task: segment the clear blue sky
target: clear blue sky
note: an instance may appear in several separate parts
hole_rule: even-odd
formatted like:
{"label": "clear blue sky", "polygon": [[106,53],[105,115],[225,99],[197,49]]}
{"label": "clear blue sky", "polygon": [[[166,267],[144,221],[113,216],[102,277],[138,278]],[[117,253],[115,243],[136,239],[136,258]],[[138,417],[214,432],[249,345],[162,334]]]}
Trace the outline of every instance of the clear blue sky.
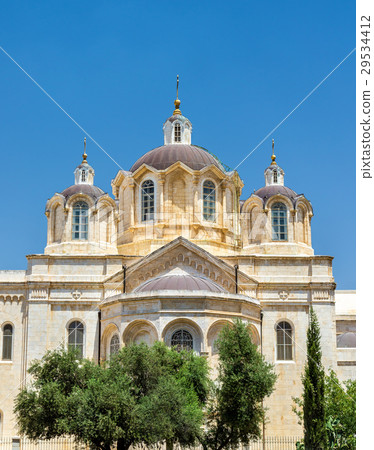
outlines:
{"label": "clear blue sky", "polygon": [[[0,18],[0,45],[17,60],[126,170],[145,152],[163,143],[162,123],[173,111],[176,73],[180,75],[181,110],[193,123],[193,143],[208,148],[230,167],[236,166],[355,46],[355,1],[278,2],[220,1],[91,1],[54,2],[2,1]],[[312,201],[315,215],[312,220],[312,241],[315,253],[334,256],[334,274],[339,289],[355,289],[355,53],[287,120],[287,121],[237,169],[245,184],[243,198],[264,184],[263,171],[270,161],[271,137],[275,138],[277,161],[286,173],[285,184]],[[26,267],[25,254],[42,253],[46,244],[47,222],[44,212],[47,199],[73,183],[73,171],[81,159],[84,134],[0,51],[0,127],[2,214],[0,225],[0,269],[22,269]],[[86,149],[96,173],[95,184],[111,194],[110,182],[119,168],[99,149],[89,141]]]}

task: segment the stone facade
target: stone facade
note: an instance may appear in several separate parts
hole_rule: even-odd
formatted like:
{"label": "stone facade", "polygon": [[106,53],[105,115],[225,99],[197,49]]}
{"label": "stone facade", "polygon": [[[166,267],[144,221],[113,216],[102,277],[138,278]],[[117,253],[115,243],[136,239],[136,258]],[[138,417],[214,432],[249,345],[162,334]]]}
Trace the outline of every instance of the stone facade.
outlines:
{"label": "stone facade", "polygon": [[[174,113],[164,124],[164,145],[147,153],[128,171],[120,170],[112,182],[113,198],[94,185],[94,169],[88,164],[86,152],[74,173],[75,184],[49,199],[46,207],[47,225],[47,243],[44,254],[27,255],[27,271],[0,271],[0,433],[6,436],[17,434],[13,413],[13,400],[19,388],[28,381],[27,369],[32,361],[60,345],[80,345],[84,356],[98,361],[108,358],[113,351],[131,342],[153,343],[157,340],[190,348],[208,358],[215,376],[217,369],[216,339],[223,326],[238,317],[248,323],[248,332],[267,360],[274,364],[278,377],[275,392],[266,401],[268,416],[267,435],[299,435],[301,430],[291,409],[292,397],[301,394],[301,375],[306,357],[306,336],[310,306],[314,307],[321,325],[323,361],[326,368],[333,368],[341,379],[353,378],[355,374],[355,308],[353,291],[335,291],[331,256],[315,256],[311,243],[312,206],[305,197],[284,186],[285,172],[276,164],[274,152],[270,166],[265,170],[265,186],[246,199],[240,199],[243,182],[236,171],[227,171],[216,158],[200,147],[191,145],[192,124],[180,112],[178,99]],[[78,322],[82,324],[83,334],[75,330]],[[288,332],[282,331],[285,322]]]}

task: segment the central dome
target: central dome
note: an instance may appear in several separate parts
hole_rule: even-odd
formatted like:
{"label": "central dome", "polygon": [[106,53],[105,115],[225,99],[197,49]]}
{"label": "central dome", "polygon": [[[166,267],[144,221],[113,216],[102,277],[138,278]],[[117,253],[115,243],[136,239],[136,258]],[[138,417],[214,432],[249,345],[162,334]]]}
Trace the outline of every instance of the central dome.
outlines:
{"label": "central dome", "polygon": [[213,164],[221,170],[225,170],[216,158],[205,150],[198,146],[182,144],[171,144],[158,147],[148,152],[136,161],[129,171],[134,172],[144,163],[158,170],[165,170],[176,162],[182,162],[187,166],[194,170],[200,170],[208,166]]}
{"label": "central dome", "polygon": [[202,291],[207,291],[217,293],[228,293],[225,289],[216,283],[209,279],[202,277],[186,273],[182,274],[169,274],[151,279],[138,286],[133,292],[137,293],[154,291],[173,290]]}

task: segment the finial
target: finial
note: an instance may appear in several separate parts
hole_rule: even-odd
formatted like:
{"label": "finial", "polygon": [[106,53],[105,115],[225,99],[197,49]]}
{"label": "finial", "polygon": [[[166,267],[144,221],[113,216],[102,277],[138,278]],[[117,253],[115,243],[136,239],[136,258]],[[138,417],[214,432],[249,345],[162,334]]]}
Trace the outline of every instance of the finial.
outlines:
{"label": "finial", "polygon": [[276,162],[275,161],[276,157],[274,153],[274,139],[272,139],[272,155],[271,157],[272,161],[271,165],[276,165]]}
{"label": "finial", "polygon": [[84,139],[84,152],[82,156],[83,156],[83,159],[82,164],[85,163],[87,163],[86,145],[86,136]]}
{"label": "finial", "polygon": [[177,75],[177,81],[176,96],[176,100],[174,101],[175,109],[173,113],[173,115],[181,115],[181,112],[179,108],[181,102],[180,101],[178,97],[179,83],[179,75]]}

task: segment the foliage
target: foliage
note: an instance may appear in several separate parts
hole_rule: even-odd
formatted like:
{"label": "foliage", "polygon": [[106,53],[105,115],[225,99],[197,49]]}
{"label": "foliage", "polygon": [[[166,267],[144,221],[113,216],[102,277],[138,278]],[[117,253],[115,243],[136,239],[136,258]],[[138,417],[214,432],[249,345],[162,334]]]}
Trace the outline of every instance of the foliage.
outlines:
{"label": "foliage", "polygon": [[304,389],[303,392],[303,413],[304,435],[304,443],[307,450],[313,449],[325,448],[327,443],[327,436],[325,424],[326,419],[325,410],[325,401],[324,397],[325,393],[324,372],[322,364],[322,354],[320,342],[320,329],[317,317],[311,306],[310,313],[309,324],[307,334],[307,359],[302,380]]}
{"label": "foliage", "polygon": [[260,425],[264,419],[265,413],[261,401],[273,391],[276,378],[272,365],[267,363],[252,342],[246,325],[240,321],[236,321],[233,326],[226,326],[221,332],[217,344],[219,355],[219,374],[208,399],[206,410],[206,429],[199,440],[205,449],[220,450],[224,448],[235,448],[241,443],[245,444],[261,435]]}
{"label": "foliage", "polygon": [[22,389],[16,398],[15,405],[15,412],[21,433],[32,439],[48,439],[65,435],[73,435],[76,439],[89,445],[94,449],[108,450],[117,441],[117,449],[128,449],[132,444],[143,443],[151,444],[166,440],[170,443],[177,442],[186,445],[194,443],[200,431],[203,419],[202,408],[209,391],[208,369],[206,360],[190,352],[178,352],[163,345],[158,343],[151,348],[144,344],[126,346],[105,365],[99,366],[87,360],[77,358],[77,353],[61,349],[47,353],[41,361],[35,361],[28,372],[33,376],[33,384]]}
{"label": "foliage", "polygon": [[[356,381],[349,380],[341,384],[338,379],[334,371],[330,370],[328,376],[319,372],[318,376],[323,376],[323,407],[314,411],[316,419],[314,423],[318,423],[318,427],[324,426],[326,443],[322,444],[322,440],[318,443],[312,444],[308,441],[304,440],[306,444],[304,448],[304,443],[298,443],[297,448],[301,450],[315,448],[339,449],[354,450],[356,447]],[[313,373],[310,369],[308,373],[306,370],[303,378],[304,388],[304,392],[301,398],[293,398],[296,405],[292,408],[299,418],[299,423],[304,425],[304,429],[306,428],[304,419],[306,410],[308,412],[310,421],[310,416],[313,411],[305,407],[306,400],[311,401],[312,395],[322,383],[321,379],[318,377],[318,383],[314,384],[315,390],[311,395],[310,390],[305,391],[305,386],[310,389],[310,383],[305,384],[305,377]],[[316,370],[314,362],[318,362],[322,372],[322,367],[320,362],[321,353],[319,343],[319,339],[316,340],[317,334],[319,338],[319,330],[311,334],[308,329],[308,344],[310,339],[314,339],[314,343],[318,342],[319,349],[316,353],[316,345],[312,346],[308,345],[308,359],[307,366],[310,360],[310,352],[314,351],[313,361],[314,367],[311,369]],[[313,318],[311,312],[311,320],[309,329],[316,326],[316,318],[313,311]],[[321,393],[317,400],[321,401]],[[321,429],[319,428],[320,435],[323,435]],[[323,410],[323,415],[317,415]],[[324,421],[321,423],[322,417]]]}

